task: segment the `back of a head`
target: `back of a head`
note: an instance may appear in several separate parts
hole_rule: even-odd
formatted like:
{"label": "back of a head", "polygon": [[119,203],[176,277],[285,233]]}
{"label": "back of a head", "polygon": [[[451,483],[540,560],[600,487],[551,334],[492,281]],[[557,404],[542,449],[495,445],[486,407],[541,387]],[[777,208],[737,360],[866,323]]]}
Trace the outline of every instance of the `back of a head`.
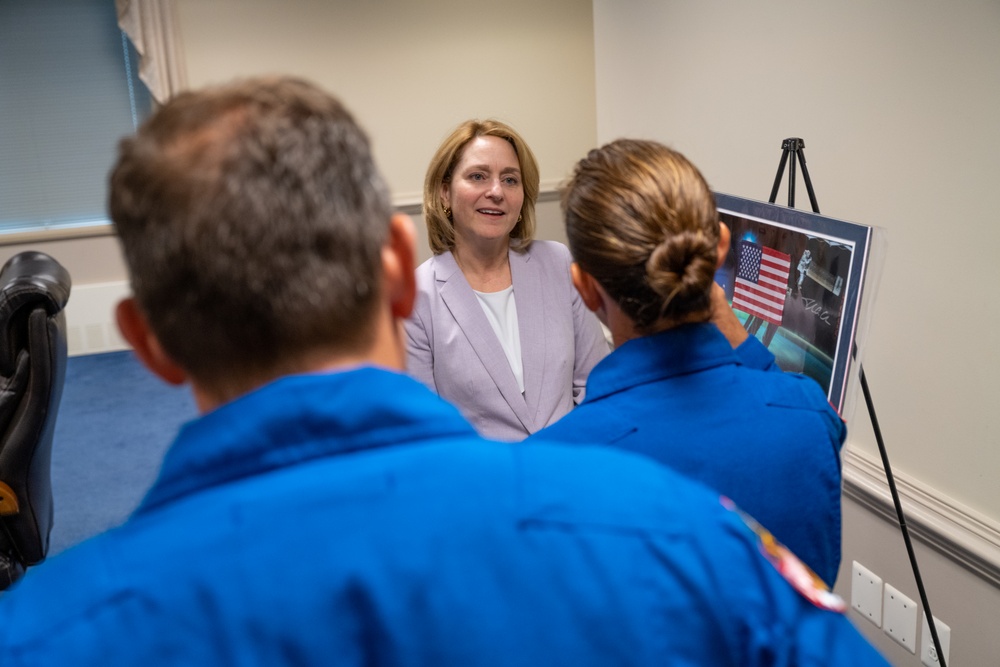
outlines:
{"label": "back of a head", "polygon": [[710,293],[717,261],[719,223],[714,198],[702,175],[683,155],[657,142],[621,139],[592,151],[578,163],[562,194],[562,203],[569,246],[575,261],[601,284],[641,332],[655,330],[660,324],[708,319]]}
{"label": "back of a head", "polygon": [[261,78],[179,95],[154,114],[134,136],[123,139],[110,181],[109,209],[129,267],[135,298],[170,358],[207,386],[232,386],[250,377],[273,375],[296,370],[302,355],[357,350],[369,335],[380,286],[381,248],[387,236],[391,207],[387,189],[373,162],[367,137],[340,102],[311,84],[290,78]]}

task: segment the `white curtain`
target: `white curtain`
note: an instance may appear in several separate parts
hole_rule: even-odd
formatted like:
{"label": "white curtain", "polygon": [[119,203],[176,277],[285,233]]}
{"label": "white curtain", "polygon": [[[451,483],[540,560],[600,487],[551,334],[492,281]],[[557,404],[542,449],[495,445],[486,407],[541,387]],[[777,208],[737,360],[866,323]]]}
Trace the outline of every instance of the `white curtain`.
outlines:
{"label": "white curtain", "polygon": [[115,0],[119,26],[130,38],[140,56],[139,77],[147,86],[156,102],[162,104],[186,87],[186,78],[173,0]]}

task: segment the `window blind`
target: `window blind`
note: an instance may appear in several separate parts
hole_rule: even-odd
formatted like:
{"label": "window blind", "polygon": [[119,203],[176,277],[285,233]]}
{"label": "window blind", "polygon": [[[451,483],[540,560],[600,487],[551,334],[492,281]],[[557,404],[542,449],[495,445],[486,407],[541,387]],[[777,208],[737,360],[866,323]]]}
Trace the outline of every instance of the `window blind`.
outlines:
{"label": "window blind", "polygon": [[0,234],[107,224],[105,199],[107,174],[114,161],[117,142],[124,135],[132,132],[150,110],[150,96],[137,75],[137,55],[118,27],[114,0],[0,0]]}

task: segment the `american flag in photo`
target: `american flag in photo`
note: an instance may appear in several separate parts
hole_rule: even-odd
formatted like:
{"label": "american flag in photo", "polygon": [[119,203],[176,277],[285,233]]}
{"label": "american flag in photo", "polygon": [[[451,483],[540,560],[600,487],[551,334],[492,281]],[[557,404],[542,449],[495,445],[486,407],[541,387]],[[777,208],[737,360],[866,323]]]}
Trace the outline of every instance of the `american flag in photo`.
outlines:
{"label": "american flag in photo", "polygon": [[733,307],[751,315],[756,316],[776,325],[781,325],[790,267],[790,256],[759,244],[748,241],[742,241],[739,248],[738,263],[734,290]]}

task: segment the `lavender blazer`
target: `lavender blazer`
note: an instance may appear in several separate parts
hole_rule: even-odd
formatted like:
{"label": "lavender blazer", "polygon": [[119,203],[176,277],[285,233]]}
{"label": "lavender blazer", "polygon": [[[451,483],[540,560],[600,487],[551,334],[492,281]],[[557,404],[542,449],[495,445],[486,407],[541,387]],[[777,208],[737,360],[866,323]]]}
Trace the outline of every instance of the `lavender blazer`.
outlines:
{"label": "lavender blazer", "polygon": [[522,396],[504,352],[475,295],[450,251],[428,259],[416,270],[418,293],[414,312],[405,323],[409,373],[456,406],[485,437],[507,441],[518,441],[561,418],[583,399],[586,380],[590,371],[610,350],[599,322],[583,303],[570,280],[570,255],[565,245],[550,241],[534,241],[525,253],[510,252],[509,257],[519,328],[525,389]]}

